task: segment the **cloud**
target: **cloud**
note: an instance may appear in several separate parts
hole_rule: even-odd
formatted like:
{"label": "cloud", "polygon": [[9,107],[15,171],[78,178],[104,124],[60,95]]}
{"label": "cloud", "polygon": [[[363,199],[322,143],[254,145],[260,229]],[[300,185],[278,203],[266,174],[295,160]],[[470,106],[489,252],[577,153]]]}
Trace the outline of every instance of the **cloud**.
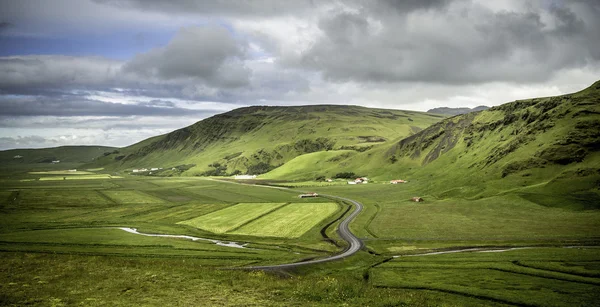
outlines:
{"label": "cloud", "polygon": [[222,27],[203,26],[205,27],[192,27],[181,29],[166,47],[154,49],[146,53],[137,56],[124,65],[124,71],[134,73],[141,76],[169,80],[180,78],[193,78],[201,80],[210,85],[229,87],[238,87],[248,84],[249,71],[244,65],[242,60],[244,55],[243,46],[233,38],[232,34],[226,29]]}
{"label": "cloud", "polygon": [[123,117],[136,115],[145,116],[178,116],[198,114],[206,114],[208,110],[197,110],[175,107],[167,102],[155,101],[149,103],[131,104],[114,103],[69,96],[63,97],[49,97],[19,96],[18,97],[4,98],[0,99],[0,115],[5,116],[110,116]]}
{"label": "cloud", "polygon": [[93,0],[97,3],[106,4],[122,8],[126,8],[147,11],[160,12],[172,14],[190,14],[242,16],[261,16],[261,17],[293,13],[297,13],[315,8],[315,1],[307,0],[284,1],[274,0],[234,1],[221,0],[209,1],[182,0],[178,1],[150,0]]}
{"label": "cloud", "polygon": [[[47,148],[50,142],[44,138],[40,136],[36,136],[32,135],[33,136],[29,136],[21,137],[23,136],[11,137],[0,137],[0,150],[6,149],[17,148],[30,148],[39,146],[41,144]],[[50,146],[56,145],[56,142],[52,142],[54,144]]]}
{"label": "cloud", "polygon": [[101,57],[82,57],[51,55],[41,55],[37,56],[18,56],[0,57],[0,89],[9,93],[14,92],[26,91],[38,88],[54,88],[110,86],[118,83],[118,74],[122,64],[118,61],[108,59]]}
{"label": "cloud", "polygon": [[365,5],[358,11],[340,11],[319,20],[320,36],[312,46],[297,59],[297,65],[321,71],[326,79],[334,81],[385,82],[428,82],[448,84],[482,83],[498,81],[517,82],[544,82],[561,69],[583,67],[589,62],[600,62],[600,40],[596,31],[600,15],[577,14],[579,8],[565,5],[553,5],[548,8],[534,7],[524,11],[495,11],[485,6],[471,3],[439,1],[431,6],[446,5],[444,10],[414,10],[408,13],[392,11],[382,13],[379,5],[371,7]]}

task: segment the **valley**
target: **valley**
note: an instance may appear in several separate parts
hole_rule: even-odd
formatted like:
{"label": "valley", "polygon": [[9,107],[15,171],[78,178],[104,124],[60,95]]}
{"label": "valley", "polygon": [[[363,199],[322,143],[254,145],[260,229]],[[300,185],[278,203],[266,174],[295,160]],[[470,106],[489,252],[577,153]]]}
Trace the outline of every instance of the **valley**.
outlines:
{"label": "valley", "polygon": [[[435,306],[593,306],[600,298],[600,149],[599,144],[600,82],[582,91],[564,96],[520,100],[478,112],[449,117],[409,111],[374,109],[349,106],[254,107],[235,110],[125,148],[97,147],[4,151],[0,180],[0,299],[4,305],[46,305],[127,306],[139,304],[282,306]],[[239,174],[258,175],[253,179],[235,180]],[[316,193],[315,197],[299,198],[299,194]]]}

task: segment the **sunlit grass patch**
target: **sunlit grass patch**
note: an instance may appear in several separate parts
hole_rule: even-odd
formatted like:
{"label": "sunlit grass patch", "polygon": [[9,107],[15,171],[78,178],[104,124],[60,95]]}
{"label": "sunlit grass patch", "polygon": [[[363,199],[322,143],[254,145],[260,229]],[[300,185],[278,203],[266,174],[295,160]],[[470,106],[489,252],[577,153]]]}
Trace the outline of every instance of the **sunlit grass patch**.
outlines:
{"label": "sunlit grass patch", "polygon": [[258,236],[279,237],[295,238],[301,236],[323,220],[338,210],[338,205],[335,203],[292,203],[274,212],[243,226],[232,233],[237,234]]}
{"label": "sunlit grass patch", "polygon": [[190,220],[180,222],[177,224],[183,224],[192,226],[198,228],[216,233],[223,233],[239,227],[248,222],[282,206],[286,204],[282,203],[240,203],[240,204],[201,216]]}

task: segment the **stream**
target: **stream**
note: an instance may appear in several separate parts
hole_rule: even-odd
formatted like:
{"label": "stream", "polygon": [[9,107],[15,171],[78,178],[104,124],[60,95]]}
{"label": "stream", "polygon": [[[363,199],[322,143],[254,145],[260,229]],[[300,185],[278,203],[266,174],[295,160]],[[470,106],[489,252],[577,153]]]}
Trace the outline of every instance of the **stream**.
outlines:
{"label": "stream", "polygon": [[192,236],[184,235],[178,235],[156,234],[139,233],[136,228],[120,227],[121,230],[131,233],[145,236],[156,237],[178,238],[182,239],[186,239],[194,241],[208,241],[220,246],[236,248],[247,248],[248,243],[241,244],[236,242],[229,242],[212,239],[196,237]]}

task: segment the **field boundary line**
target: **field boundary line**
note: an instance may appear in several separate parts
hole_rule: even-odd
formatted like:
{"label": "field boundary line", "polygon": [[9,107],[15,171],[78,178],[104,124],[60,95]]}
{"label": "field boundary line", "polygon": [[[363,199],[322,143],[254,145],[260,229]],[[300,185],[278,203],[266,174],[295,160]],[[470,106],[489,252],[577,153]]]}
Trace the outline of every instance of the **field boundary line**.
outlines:
{"label": "field boundary line", "polygon": [[[590,278],[600,278],[600,274],[596,273],[591,273],[587,274],[583,272],[582,273],[570,272],[561,271],[557,269],[546,268],[538,267],[531,265],[525,264],[520,261],[513,261],[513,264],[519,266],[523,267],[528,268],[546,271],[560,273],[576,276]],[[561,261],[556,261],[559,262],[563,262]]]}
{"label": "field boundary line", "polygon": [[378,203],[373,204],[376,208],[376,212],[370,217],[369,218],[363,227],[367,232],[369,234],[375,238],[379,238],[379,236],[374,233],[370,228],[370,226],[372,222],[379,214],[381,210],[381,209]]}
{"label": "field boundary line", "polygon": [[107,195],[102,192],[105,190],[92,190],[95,191],[101,197],[109,201],[113,204],[118,205],[123,205],[119,203],[118,203]]}
{"label": "field boundary line", "polygon": [[289,205],[291,203],[287,202],[289,203],[285,203],[275,208],[271,209],[271,210],[256,217],[248,221],[247,221],[240,225],[225,232],[225,233],[229,233],[237,230],[244,226],[248,225],[248,224],[253,222],[274,212],[280,209]]}
{"label": "field boundary line", "polygon": [[375,285],[374,288],[391,289],[397,289],[420,290],[425,290],[434,291],[464,296],[478,299],[500,303],[512,305],[516,306],[533,307],[538,307],[538,305],[516,302],[490,296],[459,291],[460,290],[447,289],[431,287],[419,286],[393,286],[379,285]]}

